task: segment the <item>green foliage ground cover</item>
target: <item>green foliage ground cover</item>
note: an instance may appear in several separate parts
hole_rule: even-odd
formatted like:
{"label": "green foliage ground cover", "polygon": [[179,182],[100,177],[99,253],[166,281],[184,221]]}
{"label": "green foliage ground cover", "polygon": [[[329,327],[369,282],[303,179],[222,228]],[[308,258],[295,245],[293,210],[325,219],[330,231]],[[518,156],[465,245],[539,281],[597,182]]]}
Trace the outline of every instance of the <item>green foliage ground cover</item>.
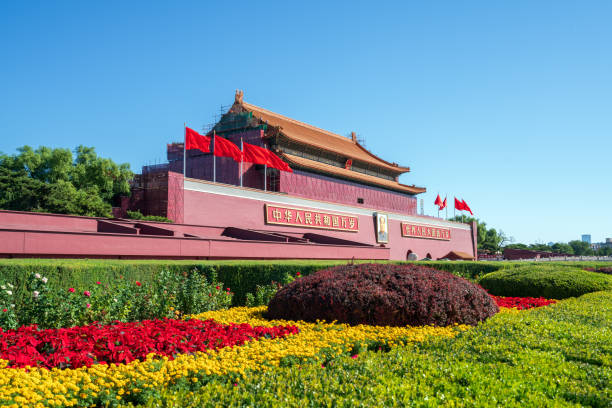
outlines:
{"label": "green foliage ground cover", "polygon": [[578,296],[591,292],[612,289],[612,276],[601,273],[587,271],[574,267],[545,264],[547,265],[525,265],[514,268],[504,269],[485,275],[478,282],[493,295],[504,296],[533,297],[543,297],[551,299],[561,299]]}
{"label": "green foliage ground cover", "polygon": [[346,407],[427,407],[450,406],[479,407],[612,407],[612,307],[612,291],[589,294],[545,307],[516,313],[501,313],[453,339],[435,338],[423,343],[399,347],[387,352],[366,351],[353,358],[345,355],[324,366],[312,363],[272,368],[263,372],[249,373],[243,378],[216,378],[200,389],[190,389],[186,383],[163,391],[142,406],[149,407],[204,407],[221,406],[244,407],[318,407],[323,406]]}

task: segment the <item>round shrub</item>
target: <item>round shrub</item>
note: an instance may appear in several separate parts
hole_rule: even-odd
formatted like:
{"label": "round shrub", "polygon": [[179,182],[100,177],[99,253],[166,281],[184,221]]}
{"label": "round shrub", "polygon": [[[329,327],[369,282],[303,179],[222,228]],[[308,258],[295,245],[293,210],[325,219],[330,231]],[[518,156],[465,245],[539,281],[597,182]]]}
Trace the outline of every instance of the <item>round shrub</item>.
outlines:
{"label": "round shrub", "polygon": [[479,281],[480,285],[489,291],[492,295],[505,296],[532,297],[542,297],[550,299],[561,299],[580,296],[587,293],[604,290],[612,289],[612,276],[584,270],[572,267],[548,265],[527,265],[509,269],[505,269],[485,275]]}
{"label": "round shrub", "polygon": [[356,264],[338,266],[298,279],[279,290],[269,303],[266,318],[277,319],[313,321],[319,320],[336,321],[353,325],[360,324],[397,326],[414,325],[430,325],[445,326],[457,323],[474,325],[498,312],[498,308],[493,299],[480,287],[464,279],[448,273],[425,267],[411,264]]}

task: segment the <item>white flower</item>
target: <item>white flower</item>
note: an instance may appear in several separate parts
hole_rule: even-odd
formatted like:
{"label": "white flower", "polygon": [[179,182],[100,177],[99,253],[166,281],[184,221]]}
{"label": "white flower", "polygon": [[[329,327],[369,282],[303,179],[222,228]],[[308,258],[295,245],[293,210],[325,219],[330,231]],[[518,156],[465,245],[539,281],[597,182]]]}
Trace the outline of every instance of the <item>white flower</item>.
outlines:
{"label": "white flower", "polygon": [[7,286],[11,288],[15,288],[14,287],[12,284],[8,283],[7,282]]}
{"label": "white flower", "polygon": [[36,273],[35,276],[37,279],[41,279],[41,275],[38,273]]}
{"label": "white flower", "polygon": [[46,284],[48,280],[46,277],[43,277],[42,279],[43,283],[45,283]]}
{"label": "white flower", "polygon": [[12,291],[8,290],[6,290],[6,292],[8,295],[12,295]]}
{"label": "white flower", "polygon": [[15,304],[12,304],[10,305],[12,309],[13,308],[15,307]]}
{"label": "white flower", "polygon": [[118,301],[115,297],[114,299],[113,299],[115,303]]}
{"label": "white flower", "polygon": [[0,287],[2,290],[6,290],[6,286],[5,285],[1,285]]}
{"label": "white flower", "polygon": [[33,297],[36,298],[39,296],[39,291],[33,291]]}

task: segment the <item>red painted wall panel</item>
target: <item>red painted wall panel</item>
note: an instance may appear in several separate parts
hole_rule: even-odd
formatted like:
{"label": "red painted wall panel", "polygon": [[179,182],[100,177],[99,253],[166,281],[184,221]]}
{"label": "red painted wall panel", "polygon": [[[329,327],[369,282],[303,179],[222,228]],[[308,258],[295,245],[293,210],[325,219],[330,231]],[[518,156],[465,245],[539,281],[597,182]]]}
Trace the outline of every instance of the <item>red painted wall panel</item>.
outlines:
{"label": "red painted wall panel", "polygon": [[[357,206],[362,205],[366,208],[376,208],[382,211],[390,211],[415,216],[417,203],[415,197],[379,188],[337,179],[309,172],[294,170],[294,173],[280,172],[280,191],[291,195],[313,199]],[[358,204],[358,198],[363,198],[363,204]]]}
{"label": "red painted wall panel", "polygon": [[[274,225],[265,225],[264,220],[264,201],[196,191],[185,190],[185,222],[190,224],[219,225],[256,229],[286,233],[297,233],[316,232],[330,236],[376,245],[373,216],[358,215],[360,228],[358,232],[331,231]],[[452,250],[473,254],[472,237],[471,231],[455,228],[451,229],[452,241],[441,241],[428,239],[406,238],[401,236],[400,220],[389,219],[389,226],[390,230],[389,241],[386,247],[390,248],[390,258],[397,260],[405,260],[409,250],[417,254],[418,258],[423,258],[429,253],[433,259],[441,258]],[[428,224],[428,218],[424,217],[422,222]],[[274,200],[274,195],[270,194],[270,200]]]}

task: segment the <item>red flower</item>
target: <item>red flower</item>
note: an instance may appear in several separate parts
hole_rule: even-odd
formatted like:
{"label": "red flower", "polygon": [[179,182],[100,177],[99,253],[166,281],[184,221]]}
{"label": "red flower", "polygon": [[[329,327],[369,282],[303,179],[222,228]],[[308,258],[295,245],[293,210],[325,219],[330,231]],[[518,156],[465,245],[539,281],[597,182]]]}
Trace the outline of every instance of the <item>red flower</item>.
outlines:
{"label": "red flower", "polygon": [[227,292],[231,291],[230,290],[230,288],[226,288]]}
{"label": "red flower", "polygon": [[141,282],[137,281],[135,282],[136,286],[141,286]]}
{"label": "red flower", "polygon": [[1,311],[5,312],[9,311],[5,308]]}
{"label": "red flower", "polygon": [[97,281],[96,284],[99,285],[102,283],[99,281]]}
{"label": "red flower", "polygon": [[70,288],[67,290],[71,293],[74,293],[75,291],[75,289],[74,288]]}
{"label": "red flower", "polygon": [[87,303],[86,306],[88,308],[90,308],[91,304]]}
{"label": "red flower", "polygon": [[89,297],[91,296],[91,292],[87,291],[84,291],[83,294],[84,296]]}
{"label": "red flower", "polygon": [[352,355],[351,358],[354,359],[358,358],[358,355]]}
{"label": "red flower", "polygon": [[301,275],[302,274],[298,271],[296,274],[297,277],[300,277]]}
{"label": "red flower", "polygon": [[[199,351],[214,350],[234,345],[239,346],[261,337],[272,338],[280,338],[300,332],[297,326],[253,327],[248,324],[235,324],[223,325],[210,320],[205,321],[194,319],[188,321],[168,319],[104,325],[94,323],[87,326],[57,329],[38,330],[35,326],[25,326],[18,329],[0,332],[0,339],[4,345],[0,350],[0,359],[8,360],[8,367],[36,366],[50,369],[54,367],[76,368],[95,364],[128,363],[135,360],[143,360],[151,353],[171,359],[180,354],[192,354]],[[48,343],[51,347],[42,352],[32,345]]]}
{"label": "red flower", "polygon": [[550,305],[551,304],[556,303],[556,300],[540,298],[524,297],[507,297],[497,296],[491,295],[499,307],[516,308],[520,310]]}
{"label": "red flower", "polygon": [[220,286],[216,286],[216,289],[219,290],[220,290]]}

